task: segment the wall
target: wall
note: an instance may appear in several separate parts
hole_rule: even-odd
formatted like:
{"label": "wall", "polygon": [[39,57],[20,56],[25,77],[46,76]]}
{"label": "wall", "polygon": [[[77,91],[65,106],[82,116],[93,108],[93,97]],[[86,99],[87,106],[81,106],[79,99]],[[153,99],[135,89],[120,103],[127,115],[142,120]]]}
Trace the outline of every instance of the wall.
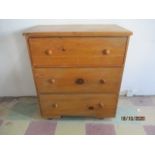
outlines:
{"label": "wall", "polygon": [[108,24],[118,24],[127,28],[134,32],[131,38],[129,46],[129,51],[127,57],[121,90],[122,94],[127,91],[132,94],[141,95],[155,95],[155,47],[154,49],[155,41],[155,20],[0,20],[0,96],[19,96],[36,95],[34,84],[33,82],[31,69],[25,41],[23,35],[22,37],[22,32],[26,29],[32,26],[38,25],[51,24]]}

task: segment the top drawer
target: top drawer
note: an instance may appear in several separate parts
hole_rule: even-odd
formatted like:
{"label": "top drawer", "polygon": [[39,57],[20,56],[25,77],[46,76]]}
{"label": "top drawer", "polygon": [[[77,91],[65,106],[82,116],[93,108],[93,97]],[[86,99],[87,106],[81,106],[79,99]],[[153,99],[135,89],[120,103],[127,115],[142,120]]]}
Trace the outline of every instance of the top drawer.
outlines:
{"label": "top drawer", "polygon": [[30,38],[29,41],[30,49],[32,60],[33,66],[44,67],[67,67],[71,66],[78,67],[95,67],[116,66],[122,66],[124,57],[127,40],[127,38],[125,37],[52,37],[50,38]]}

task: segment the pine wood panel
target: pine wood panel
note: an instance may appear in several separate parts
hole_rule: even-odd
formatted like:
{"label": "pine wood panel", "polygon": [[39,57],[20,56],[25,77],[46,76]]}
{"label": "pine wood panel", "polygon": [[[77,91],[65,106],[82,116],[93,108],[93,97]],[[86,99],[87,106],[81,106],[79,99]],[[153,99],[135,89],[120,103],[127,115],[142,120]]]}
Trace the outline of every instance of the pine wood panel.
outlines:
{"label": "pine wood panel", "polygon": [[[38,89],[39,92],[42,93],[87,93],[91,92],[98,93],[96,92],[111,93],[117,93],[119,89],[121,76],[122,76],[122,68],[45,68],[38,68],[33,72],[35,72],[35,76]],[[79,79],[82,79],[81,83],[77,83]]]}
{"label": "pine wood panel", "polygon": [[124,28],[117,25],[108,25],[110,24],[105,25],[101,24],[99,25],[95,24],[97,25],[49,25],[37,26],[27,29],[24,33],[24,35],[31,37],[37,37],[44,36],[48,37],[53,36],[89,36],[129,36],[133,33],[132,32]]}
{"label": "pine wood panel", "polygon": [[123,61],[127,39],[126,37],[115,37],[117,38],[111,37],[64,37],[60,38],[56,37],[51,37],[53,38],[30,38],[29,40],[31,52],[33,63],[34,66],[47,67],[58,67],[77,66],[75,67],[82,66],[122,66],[123,62]]}
{"label": "pine wood panel", "polygon": [[117,95],[109,94],[111,95],[97,94],[88,94],[82,95],[84,94],[66,95],[67,94],[64,95],[61,94],[57,95],[40,95],[40,100],[42,112],[42,115],[45,117],[50,117],[69,116],[93,116],[102,118],[103,117],[113,117],[115,116],[117,101]]}

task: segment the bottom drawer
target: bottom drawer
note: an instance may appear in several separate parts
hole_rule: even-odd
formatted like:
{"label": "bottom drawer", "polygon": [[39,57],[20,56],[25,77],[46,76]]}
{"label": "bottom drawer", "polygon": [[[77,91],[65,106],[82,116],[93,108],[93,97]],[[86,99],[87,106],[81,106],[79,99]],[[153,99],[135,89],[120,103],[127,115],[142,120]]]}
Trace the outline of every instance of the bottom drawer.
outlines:
{"label": "bottom drawer", "polygon": [[40,100],[41,112],[44,117],[50,118],[54,118],[62,116],[91,116],[100,118],[109,117],[114,117],[115,115],[116,108],[117,104],[117,95],[113,94],[106,95],[102,94],[78,94],[64,95],[61,94],[57,95],[41,95],[39,96]]}

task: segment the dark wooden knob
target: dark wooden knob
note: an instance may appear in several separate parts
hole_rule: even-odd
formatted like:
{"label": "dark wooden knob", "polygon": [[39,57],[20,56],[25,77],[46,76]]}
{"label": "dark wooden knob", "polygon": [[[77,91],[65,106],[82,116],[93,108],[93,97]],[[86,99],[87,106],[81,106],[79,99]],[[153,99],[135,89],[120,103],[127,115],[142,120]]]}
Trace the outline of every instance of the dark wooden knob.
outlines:
{"label": "dark wooden knob", "polygon": [[109,55],[110,54],[110,50],[109,49],[105,49],[102,51],[103,55]]}
{"label": "dark wooden knob", "polygon": [[100,83],[103,84],[105,84],[105,80],[104,79],[100,79]]}
{"label": "dark wooden knob", "polygon": [[88,106],[89,111],[90,110],[94,110],[94,106]]}
{"label": "dark wooden knob", "polygon": [[83,80],[85,79],[79,78],[77,79],[76,79],[75,83],[81,85],[82,83],[83,85],[85,81]]}
{"label": "dark wooden knob", "polygon": [[53,51],[50,49],[45,51],[46,55],[52,55]]}
{"label": "dark wooden knob", "polygon": [[49,79],[48,82],[52,84],[56,83],[55,82],[55,79]]}

